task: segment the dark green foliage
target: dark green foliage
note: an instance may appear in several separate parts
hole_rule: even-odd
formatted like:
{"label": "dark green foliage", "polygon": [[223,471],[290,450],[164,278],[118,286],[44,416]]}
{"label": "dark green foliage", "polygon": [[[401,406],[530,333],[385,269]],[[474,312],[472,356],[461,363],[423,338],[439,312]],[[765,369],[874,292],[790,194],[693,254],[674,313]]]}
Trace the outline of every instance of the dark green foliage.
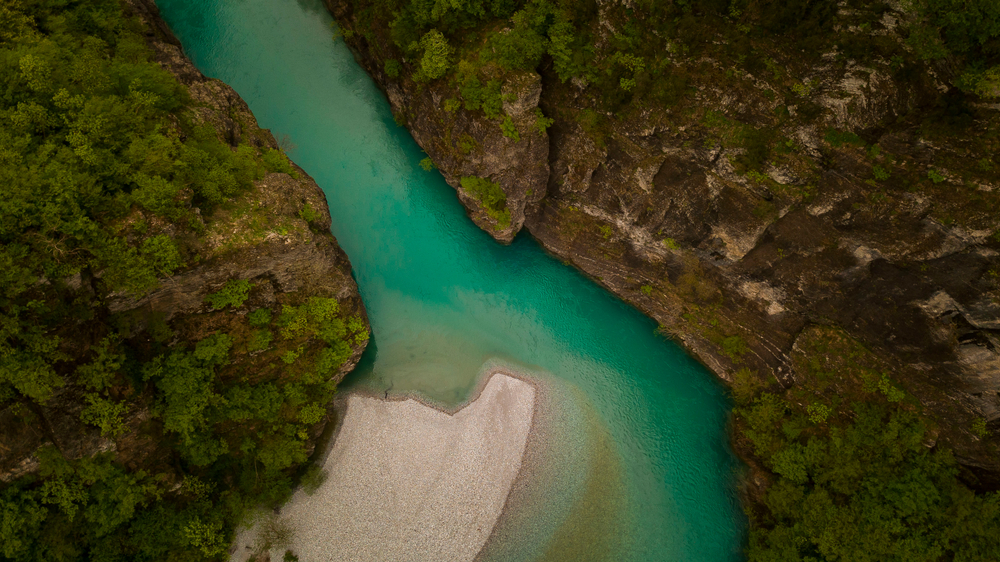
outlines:
{"label": "dark green foliage", "polygon": [[242,279],[237,280],[230,280],[217,292],[207,295],[205,301],[211,306],[213,310],[218,310],[229,306],[236,308],[240,307],[247,299],[250,291],[253,286],[248,280]]}
{"label": "dark green foliage", "polygon": [[125,356],[120,350],[118,337],[110,336],[101,340],[97,345],[92,348],[92,360],[77,367],[75,374],[77,382],[90,389],[99,391],[103,390],[111,385],[125,361]]}
{"label": "dark green foliage", "polygon": [[272,173],[276,172],[281,173],[285,173],[297,178],[298,174],[294,169],[288,157],[281,150],[275,149],[266,149],[262,156],[262,162],[266,170]]}
{"label": "dark green foliage", "polygon": [[248,321],[252,327],[262,327],[270,324],[272,316],[271,310],[266,308],[261,308],[253,311],[248,315]]}
{"label": "dark green foliage", "polygon": [[266,349],[271,346],[271,341],[274,337],[270,330],[255,330],[248,343],[246,348],[250,351],[260,351]]}
{"label": "dark green foliage", "polygon": [[205,437],[208,420],[206,410],[211,407],[220,405],[223,398],[214,392],[215,368],[225,363],[232,341],[228,336],[219,333],[198,343],[193,353],[177,351],[165,357],[159,357],[144,367],[144,378],[155,382],[161,396],[157,406],[157,412],[164,422],[166,431],[178,434],[180,441],[180,447],[194,464],[201,466],[211,463],[220,455],[226,452],[225,443]]}
{"label": "dark green foliage", "polygon": [[483,178],[470,176],[461,178],[461,186],[473,195],[485,206],[490,209],[497,211],[506,209],[506,196],[498,184]]}
{"label": "dark green foliage", "polygon": [[1000,554],[1000,494],[976,496],[957,480],[958,466],[948,451],[927,448],[927,427],[916,414],[873,398],[871,403],[854,405],[852,420],[828,424],[832,409],[820,403],[800,409],[774,394],[764,393],[752,398],[754,390],[737,395],[743,436],[750,441],[756,454],[779,476],[763,498],[767,512],[753,514],[748,554],[752,562],[795,560],[857,560],[880,561],[995,560]]}
{"label": "dark green foliage", "polygon": [[545,116],[540,108],[536,108],[535,111],[536,119],[532,127],[541,135],[545,134],[548,128],[554,123],[554,119]]}
{"label": "dark green foliage", "polygon": [[741,363],[740,357],[748,352],[749,348],[743,339],[739,336],[732,336],[722,339],[722,349],[724,354],[725,354],[736,363]]}
{"label": "dark green foliage", "polygon": [[354,342],[359,345],[368,340],[370,336],[369,332],[361,318],[356,316],[351,316],[346,323],[347,331],[354,334]]}
{"label": "dark green foliage", "polygon": [[437,29],[431,29],[421,39],[418,47],[424,51],[420,61],[420,70],[416,78],[420,80],[432,80],[442,77],[448,72],[454,50],[448,43],[447,39]]}
{"label": "dark green foliage", "polygon": [[980,52],[987,56],[994,57],[1000,54],[1000,44],[996,43],[1000,35],[1000,4],[991,0],[920,0],[914,3],[917,9],[926,19],[926,26],[914,28],[914,35],[909,44],[921,49],[921,53],[928,58],[939,58],[951,52],[961,55]]}
{"label": "dark green foliage", "polygon": [[97,393],[88,393],[84,395],[87,405],[81,413],[81,421],[99,428],[104,437],[115,438],[123,434],[126,430],[124,416],[128,410],[128,405],[124,402],[118,402],[108,399]]}
{"label": "dark green foliage", "polygon": [[[117,0],[65,1],[36,0],[0,3],[0,84],[0,182],[5,187],[0,212],[0,397],[11,392],[41,402],[64,380],[56,366],[64,359],[58,335],[44,327],[66,325],[71,308],[59,305],[65,281],[78,274],[90,280],[101,295],[118,291],[138,296],[156,287],[159,281],[185,265],[184,252],[171,237],[158,232],[147,236],[148,222],[142,217],[157,214],[183,230],[195,222],[191,204],[209,208],[246,189],[263,170],[253,149],[245,145],[236,150],[220,142],[213,128],[195,126],[183,111],[189,101],[185,88],[151,59],[143,38],[123,16]],[[120,226],[131,215],[140,237],[126,240]]]}
{"label": "dark green foliage", "polygon": [[[188,241],[197,237],[216,207],[245,192],[264,172],[296,173],[282,152],[225,145],[213,127],[194,124],[187,89],[152,60],[139,23],[124,18],[119,0],[0,0],[0,227],[0,408],[13,407],[27,416],[61,387],[71,385],[66,397],[79,396],[80,419],[113,439],[129,432],[122,450],[134,452],[152,443],[157,449],[131,459],[149,471],[119,466],[108,454],[68,462],[53,449],[40,449],[41,471],[0,487],[0,559],[21,562],[76,561],[199,561],[222,558],[245,511],[262,503],[273,507],[292,492],[294,465],[305,461],[309,434],[324,417],[335,387],[328,379],[352,353],[351,344],[368,338],[363,324],[340,318],[336,301],[306,302],[307,328],[284,340],[271,332],[271,310],[259,309],[247,316],[214,312],[206,314],[234,328],[230,334],[210,332],[194,345],[175,341],[175,332],[162,314],[111,314],[105,299],[114,292],[142,296],[189,263],[199,261]],[[207,298],[213,310],[244,305],[251,283],[238,279]],[[266,353],[302,350],[297,362],[289,369],[277,370]],[[306,205],[301,214],[306,221],[319,219],[319,213]],[[149,416],[136,420],[136,408],[149,409]],[[250,350],[268,350],[251,358]]]}
{"label": "dark green foliage", "polygon": [[298,213],[299,217],[308,222],[312,222],[318,220],[321,216],[320,212],[313,208],[311,204],[307,202],[303,207]]}
{"label": "dark green foliage", "polygon": [[545,30],[546,14],[537,10],[519,12],[513,16],[514,28],[502,33],[491,35],[484,50],[488,57],[494,59],[504,68],[510,70],[532,70],[537,66],[548,47],[548,42],[542,34]]}
{"label": "dark green foliage", "polygon": [[497,222],[499,227],[504,228],[510,224],[510,212],[506,204],[506,196],[498,184],[483,178],[472,176],[461,177],[461,186],[481,202],[486,213]]}
{"label": "dark green foliage", "polygon": [[555,71],[561,81],[566,82],[569,78],[581,74],[583,61],[579,55],[582,52],[578,43],[580,39],[572,23],[564,19],[560,19],[549,28],[549,35],[548,54],[552,57]]}
{"label": "dark green foliage", "polygon": [[398,78],[402,69],[402,65],[398,60],[392,59],[387,59],[384,64],[384,73],[391,78]]}
{"label": "dark green foliage", "polygon": [[497,80],[488,80],[485,86],[476,74],[476,69],[466,65],[460,65],[457,79],[459,83],[459,90],[466,110],[474,111],[482,109],[486,116],[492,118],[499,117],[502,109],[501,83]]}
{"label": "dark green foliage", "polygon": [[500,125],[502,133],[505,137],[509,138],[516,142],[520,141],[520,136],[519,132],[510,116],[505,116],[502,120]]}

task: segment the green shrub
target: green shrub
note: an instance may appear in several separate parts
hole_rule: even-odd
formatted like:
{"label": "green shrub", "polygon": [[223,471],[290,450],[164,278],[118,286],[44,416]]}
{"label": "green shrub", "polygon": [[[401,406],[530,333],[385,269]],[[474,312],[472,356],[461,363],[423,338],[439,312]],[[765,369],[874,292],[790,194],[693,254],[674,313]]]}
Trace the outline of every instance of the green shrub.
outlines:
{"label": "green shrub", "polygon": [[273,173],[285,173],[297,178],[297,174],[287,156],[279,149],[268,149],[263,152],[262,160],[267,171]]}
{"label": "green shrub", "polygon": [[551,26],[548,31],[549,42],[548,47],[548,52],[552,57],[555,71],[561,81],[565,82],[572,77],[580,74],[580,68],[576,54],[580,52],[576,43],[578,39],[577,31],[571,22],[561,18]]}
{"label": "green shrub", "polygon": [[502,108],[501,82],[497,80],[489,80],[485,88],[482,92],[481,103],[481,107],[485,115],[489,118],[496,118],[500,116]]}
{"label": "green shrub", "polygon": [[811,404],[806,408],[809,415],[809,420],[815,424],[820,424],[825,422],[831,414],[832,412],[831,408],[824,404],[820,403],[814,403],[816,404]]}
{"label": "green shrub", "polygon": [[300,210],[298,214],[299,217],[309,223],[313,222],[321,218],[321,213],[312,207],[311,203],[307,202]]}
{"label": "green shrub", "polygon": [[527,15],[523,12],[519,12],[511,19],[515,23],[513,30],[490,34],[483,52],[507,70],[532,70],[538,65],[548,46],[545,38],[534,30],[527,21]]}
{"label": "green shrub", "polygon": [[461,154],[466,155],[472,152],[472,150],[476,148],[477,144],[475,140],[471,136],[464,132],[455,145]]}
{"label": "green shrub", "polygon": [[250,290],[253,286],[247,279],[229,280],[218,292],[207,295],[205,300],[210,305],[213,310],[219,310],[230,306],[234,308],[240,307],[248,299]]}
{"label": "green shrub", "polygon": [[342,339],[345,330],[343,321],[338,318],[339,310],[339,304],[336,298],[312,297],[305,304],[298,306],[285,305],[277,321],[283,339],[306,338],[317,337],[329,343]]}
{"label": "green shrub", "polygon": [[759,391],[763,389],[765,385],[755,373],[746,368],[741,368],[734,372],[729,386],[734,398],[735,403],[739,406],[744,406],[750,404]]}
{"label": "green shrub", "polygon": [[176,244],[171,238],[165,235],[156,235],[143,241],[141,246],[140,253],[143,257],[158,274],[164,276],[169,276],[175,271],[183,266],[183,261]]}
{"label": "green shrub", "polygon": [[737,335],[727,337],[722,340],[722,352],[735,363],[740,363],[742,355],[748,352],[749,348],[743,339]]}
{"label": "green shrub", "polygon": [[420,39],[419,48],[423,50],[423,54],[420,60],[420,67],[419,76],[414,78],[421,80],[433,80],[443,77],[449,70],[454,49],[448,44],[447,40],[437,29],[431,29]]}
{"label": "green shrub", "polygon": [[421,160],[419,164],[421,168],[428,172],[434,170],[436,167],[432,159],[428,157],[426,157]]}
{"label": "green shrub", "polygon": [[384,71],[388,77],[395,79],[399,77],[402,70],[402,64],[398,60],[394,59],[387,59],[384,64]]}
{"label": "green shrub", "polygon": [[946,177],[938,171],[934,169],[930,169],[927,174],[927,177],[932,180],[934,184],[940,183],[946,180]]}
{"label": "green shrub", "polygon": [[354,334],[353,337],[356,345],[360,345],[368,340],[370,336],[369,332],[362,319],[357,316],[351,316],[346,323],[346,328],[348,332]]}
{"label": "green shrub", "polygon": [[878,380],[877,385],[878,390],[884,395],[889,402],[895,403],[900,402],[905,399],[906,395],[905,392],[895,386],[888,376],[883,374]]}
{"label": "green shrub", "polygon": [[544,135],[549,127],[554,123],[554,119],[546,117],[540,108],[535,108],[535,114],[536,118],[533,126],[539,135]]}
{"label": "green shrub", "polygon": [[495,220],[502,229],[510,225],[510,213],[506,206],[506,196],[498,184],[483,178],[472,176],[461,177],[461,184],[463,188],[481,202],[488,216]]}
{"label": "green shrub", "polygon": [[80,413],[80,419],[85,423],[100,428],[102,436],[114,439],[125,433],[127,429],[124,417],[128,410],[128,405],[123,402],[117,402],[106,398],[97,393],[88,393],[83,396],[88,405]]}
{"label": "green shrub", "polygon": [[270,324],[272,317],[272,311],[267,308],[259,308],[248,314],[247,318],[250,325],[254,327],[262,327]]}
{"label": "green shrub", "polygon": [[461,177],[461,186],[479,200],[486,208],[498,211],[506,208],[506,196],[498,184],[490,181],[486,179],[472,176]]}
{"label": "green shrub", "polygon": [[508,115],[503,118],[500,125],[503,136],[511,139],[517,143],[520,139],[520,135],[511,117]]}
{"label": "green shrub", "polygon": [[976,436],[981,439],[987,438],[990,434],[987,428],[987,423],[985,418],[980,417],[973,421],[972,428],[972,433]]}
{"label": "green shrub", "polygon": [[274,336],[271,331],[267,329],[260,329],[253,332],[247,344],[248,351],[253,352],[264,350],[269,348]]}
{"label": "green shrub", "polygon": [[125,363],[125,354],[120,351],[117,337],[111,336],[102,339],[97,345],[93,347],[94,357],[90,362],[80,365],[75,371],[76,380],[85,387],[94,390],[101,391],[110,386]]}
{"label": "green shrub", "polygon": [[281,359],[285,364],[290,365],[296,362],[300,356],[302,352],[301,348],[293,350],[290,350],[281,355]]}

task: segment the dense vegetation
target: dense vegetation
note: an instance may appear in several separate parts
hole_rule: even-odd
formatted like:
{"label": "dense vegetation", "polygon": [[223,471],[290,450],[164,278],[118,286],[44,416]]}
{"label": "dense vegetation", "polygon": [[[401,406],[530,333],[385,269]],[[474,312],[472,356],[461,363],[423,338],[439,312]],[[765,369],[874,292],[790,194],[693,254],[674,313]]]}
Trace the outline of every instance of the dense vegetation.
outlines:
{"label": "dense vegetation", "polygon": [[906,561],[987,561],[1000,559],[1000,493],[976,495],[959,480],[959,467],[949,451],[935,446],[934,422],[923,414],[920,404],[877,369],[878,361],[864,348],[837,330],[817,329],[808,334],[795,358],[805,380],[796,388],[783,393],[765,387],[746,370],[736,374],[734,385],[738,438],[774,475],[760,503],[750,510],[751,528],[748,550],[750,562],[770,562],[799,560]]}
{"label": "dense vegetation", "polygon": [[[1000,87],[1000,6],[991,0],[916,0],[910,4],[904,26],[905,45],[886,36],[834,30],[839,3],[832,0],[682,0],[666,1],[648,0],[599,8],[597,1],[541,0],[466,0],[447,2],[416,0],[354,0],[359,31],[372,39],[383,30],[388,41],[374,41],[392,75],[400,74],[400,57],[411,62],[413,79],[423,81],[445,78],[456,84],[467,109],[478,109],[491,80],[498,86],[504,72],[545,68],[561,80],[582,79],[595,88],[603,105],[612,111],[637,100],[671,105],[685,92],[686,74],[671,61],[678,55],[703,53],[756,74],[769,71],[774,62],[758,42],[777,41],[789,52],[800,51],[807,60],[836,49],[840,57],[868,60],[878,57],[893,61],[899,73],[909,72],[923,61],[932,63],[965,91],[986,94]],[[855,15],[845,22],[863,31],[886,27],[884,17],[890,10],[888,3],[848,0],[846,8]],[[614,28],[610,41],[598,41],[595,35],[600,9]]]}
{"label": "dense vegetation", "polygon": [[112,440],[127,437],[138,461],[122,464],[110,453],[69,461],[53,446],[38,451],[40,471],[0,487],[0,560],[202,560],[219,558],[230,544],[232,528],[256,505],[278,503],[291,491],[298,466],[306,460],[310,434],[327,415],[326,405],[335,389],[329,379],[368,333],[361,319],[344,317],[335,298],[312,297],[248,311],[257,287],[248,280],[232,280],[208,298],[203,322],[185,328],[186,340],[164,321],[108,312],[108,295],[142,296],[157,287],[162,279],[201,259],[196,251],[213,212],[249,190],[268,171],[292,172],[281,151],[224,144],[212,127],[198,124],[186,88],[152,61],[138,21],[126,17],[119,0],[0,0],[0,292],[0,407],[18,414],[24,424],[38,423],[40,408],[65,391],[85,402],[79,419]]}

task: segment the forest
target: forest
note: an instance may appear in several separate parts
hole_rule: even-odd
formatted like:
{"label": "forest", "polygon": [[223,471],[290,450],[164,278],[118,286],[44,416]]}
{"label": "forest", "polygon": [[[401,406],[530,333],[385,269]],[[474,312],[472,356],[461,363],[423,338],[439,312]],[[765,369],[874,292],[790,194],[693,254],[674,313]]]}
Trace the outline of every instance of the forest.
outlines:
{"label": "forest", "polygon": [[[368,338],[364,323],[341,312],[337,299],[318,296],[246,312],[257,287],[246,279],[233,279],[208,297],[204,305],[221,329],[207,329],[195,340],[178,340],[167,322],[144,319],[141,333],[135,333],[136,318],[108,310],[108,297],[142,298],[173,274],[204,260],[198,250],[218,210],[227,210],[269,172],[295,173],[282,151],[242,143],[234,149],[209,125],[199,122],[186,87],[153,60],[140,21],[127,16],[119,0],[3,0],[0,6],[0,182],[0,406],[27,426],[41,422],[39,412],[64,392],[83,402],[79,420],[106,439],[145,436],[157,450],[139,465],[117,462],[112,451],[68,460],[52,445],[37,451],[38,471],[0,486],[0,559],[22,561],[208,560],[220,558],[229,546],[235,526],[258,506],[280,504],[300,479],[313,431],[325,418],[335,387],[330,378],[351,353],[351,345]],[[269,366],[251,374],[244,369],[251,356]]]}

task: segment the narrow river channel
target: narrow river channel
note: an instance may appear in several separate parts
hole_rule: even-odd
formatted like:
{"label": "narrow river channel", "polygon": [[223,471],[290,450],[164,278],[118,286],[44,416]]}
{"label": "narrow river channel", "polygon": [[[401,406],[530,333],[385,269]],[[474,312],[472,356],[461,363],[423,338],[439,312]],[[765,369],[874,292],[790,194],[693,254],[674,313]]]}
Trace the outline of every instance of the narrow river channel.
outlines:
{"label": "narrow river channel", "polygon": [[184,45],[187,53],[204,73],[229,83],[246,100],[262,125],[291,142],[290,156],[314,177],[329,198],[334,234],[350,258],[371,322],[374,339],[360,367],[341,385],[341,393],[357,389],[417,394],[448,406],[468,399],[486,365],[505,365],[535,378],[554,389],[558,431],[533,467],[534,473],[498,526],[482,557],[489,560],[739,561],[745,524],[736,495],[738,462],[727,445],[726,421],[729,404],[722,386],[680,348],[655,333],[654,322],[547,254],[524,232],[509,246],[499,245],[469,222],[453,191],[436,172],[424,172],[417,164],[425,156],[404,128],[395,125],[386,100],[343,43],[320,0],[158,0],[163,15]]}

